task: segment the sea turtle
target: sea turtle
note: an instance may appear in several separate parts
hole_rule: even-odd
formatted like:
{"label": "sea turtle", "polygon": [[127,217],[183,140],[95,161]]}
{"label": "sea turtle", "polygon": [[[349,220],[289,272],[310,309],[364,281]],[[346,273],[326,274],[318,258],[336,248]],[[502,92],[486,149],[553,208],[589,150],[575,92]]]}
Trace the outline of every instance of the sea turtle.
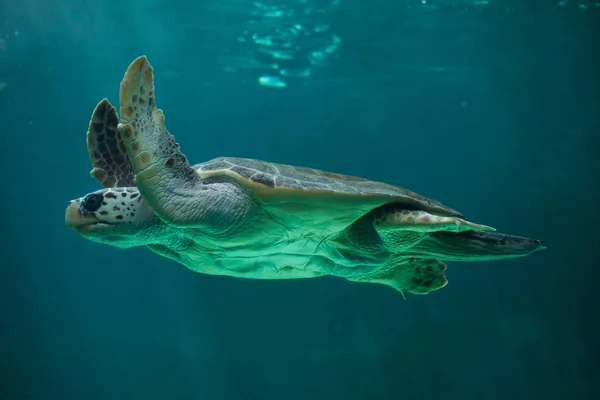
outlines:
{"label": "sea turtle", "polygon": [[115,108],[105,99],[99,103],[93,113],[87,134],[87,145],[93,168],[91,173],[105,188],[70,202],[66,210],[66,224],[88,239],[120,247],[145,246],[158,254],[173,259],[196,272],[246,278],[269,279],[309,278],[330,275],[353,281],[386,284],[397,290],[405,297],[408,293],[425,294],[445,286],[447,281],[443,273],[447,266],[439,260],[462,261],[492,260],[525,256],[546,247],[541,241],[493,232],[493,228],[469,222],[460,213],[435,201],[398,187],[365,179],[305,168],[240,158],[217,158],[191,167],[171,134],[166,130],[164,112],[156,108],[152,66],[143,55],[131,62],[120,85],[120,124]]}

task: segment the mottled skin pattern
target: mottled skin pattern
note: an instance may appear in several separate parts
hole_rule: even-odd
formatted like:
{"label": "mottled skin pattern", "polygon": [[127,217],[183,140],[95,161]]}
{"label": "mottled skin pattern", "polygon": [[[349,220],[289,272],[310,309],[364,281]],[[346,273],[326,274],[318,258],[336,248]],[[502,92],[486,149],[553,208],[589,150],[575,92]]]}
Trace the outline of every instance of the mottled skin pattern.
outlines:
{"label": "mottled skin pattern", "polygon": [[86,136],[88,153],[93,166],[91,173],[92,177],[96,179],[105,187],[120,187],[135,186],[133,172],[128,155],[120,134],[117,130],[118,118],[115,108],[109,103],[107,99],[103,99],[96,107],[91,118],[88,131]]}
{"label": "mottled skin pattern", "polygon": [[438,202],[392,185],[316,170],[238,158],[218,158],[192,167],[165,126],[164,113],[155,107],[152,69],[145,57],[140,57],[130,65],[121,84],[120,97],[121,122],[115,133],[116,111],[106,99],[99,103],[92,117],[88,134],[88,148],[93,166],[92,175],[106,188],[70,202],[66,212],[66,223],[89,239],[121,247],[146,246],[158,254],[175,260],[195,271],[210,274],[262,279],[290,279],[333,275],[353,281],[386,284],[403,293],[426,294],[446,285],[445,264],[437,259],[459,261],[492,260],[525,256],[545,247],[540,241],[493,232],[493,228],[468,222],[462,215]]}

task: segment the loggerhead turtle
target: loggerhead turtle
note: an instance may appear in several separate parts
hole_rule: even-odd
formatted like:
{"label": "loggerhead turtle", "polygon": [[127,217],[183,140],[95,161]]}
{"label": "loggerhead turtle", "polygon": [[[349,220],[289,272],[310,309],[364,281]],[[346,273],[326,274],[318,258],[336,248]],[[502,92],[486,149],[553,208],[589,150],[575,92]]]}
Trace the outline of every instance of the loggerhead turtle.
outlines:
{"label": "loggerhead turtle", "polygon": [[240,158],[218,158],[191,167],[171,134],[166,130],[164,112],[156,108],[152,68],[144,55],[131,63],[120,85],[120,124],[115,108],[105,99],[99,103],[93,113],[87,134],[87,145],[93,168],[91,173],[105,188],[70,202],[66,210],[66,224],[88,239],[120,247],[144,246],[197,272],[246,278],[277,279],[309,278],[330,275],[353,281],[385,284],[397,289],[405,298],[408,293],[425,294],[445,286],[447,281],[443,273],[447,266],[439,260],[462,261],[493,260],[525,256],[545,248],[542,241],[492,232],[493,228],[469,222],[460,213],[435,201],[398,187],[365,179],[311,169]]}

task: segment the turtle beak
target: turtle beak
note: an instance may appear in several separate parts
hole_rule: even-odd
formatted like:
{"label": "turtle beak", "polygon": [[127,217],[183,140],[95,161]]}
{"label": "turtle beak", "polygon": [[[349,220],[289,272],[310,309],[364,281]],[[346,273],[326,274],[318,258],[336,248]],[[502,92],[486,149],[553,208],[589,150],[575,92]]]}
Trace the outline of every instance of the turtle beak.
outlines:
{"label": "turtle beak", "polygon": [[65,216],[65,220],[67,227],[78,230],[81,228],[98,222],[97,218],[92,215],[85,215],[81,213],[79,209],[80,201],[78,200],[74,200],[69,202],[66,211]]}

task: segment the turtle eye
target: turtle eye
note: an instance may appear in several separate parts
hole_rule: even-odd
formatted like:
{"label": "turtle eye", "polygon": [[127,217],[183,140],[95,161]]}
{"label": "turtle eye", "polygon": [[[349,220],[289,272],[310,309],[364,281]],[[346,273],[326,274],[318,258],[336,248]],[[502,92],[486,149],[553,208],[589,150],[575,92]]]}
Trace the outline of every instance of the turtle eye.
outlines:
{"label": "turtle eye", "polygon": [[81,205],[85,210],[89,212],[93,212],[97,211],[100,207],[102,203],[103,199],[103,196],[101,194],[97,194],[93,193],[95,194],[88,194],[83,200]]}

